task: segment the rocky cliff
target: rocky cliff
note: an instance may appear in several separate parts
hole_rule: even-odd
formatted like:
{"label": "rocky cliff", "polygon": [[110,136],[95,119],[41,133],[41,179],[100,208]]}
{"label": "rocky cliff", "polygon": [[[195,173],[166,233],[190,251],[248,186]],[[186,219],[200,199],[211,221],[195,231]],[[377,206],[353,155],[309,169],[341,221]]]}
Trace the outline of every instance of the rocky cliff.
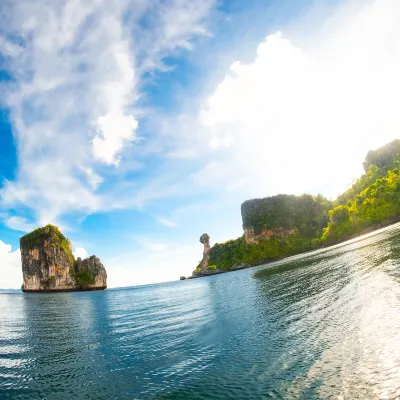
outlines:
{"label": "rocky cliff", "polygon": [[210,253],[211,248],[210,243],[210,239],[209,234],[205,233],[200,237],[200,241],[203,245],[203,257],[196,269],[192,272],[192,277],[199,277],[204,276],[213,275],[223,272],[217,269],[215,265],[209,265]]}
{"label": "rocky cliff", "polygon": [[209,234],[205,233],[203,234],[202,234],[199,240],[202,245],[203,243],[203,257],[196,269],[193,271],[192,275],[193,277],[202,276],[202,273],[207,270],[208,266],[210,247],[211,249],[210,243],[210,239]]}
{"label": "rocky cliff", "polygon": [[210,248],[209,235],[203,234],[199,241],[204,244],[203,259],[193,273],[194,277],[202,276],[240,269],[247,268],[252,265],[256,265],[309,250],[314,246],[314,239],[320,237],[329,220],[328,212],[332,206],[332,202],[320,195],[316,196],[305,194],[300,196],[288,195],[280,195],[258,199],[247,200],[242,204],[241,209],[244,234],[239,238],[222,243],[216,243]]}
{"label": "rocky cliff", "polygon": [[282,227],[274,229],[265,229],[261,230],[258,234],[256,234],[253,227],[244,228],[244,232],[245,240],[247,244],[255,244],[262,240],[268,240],[274,237],[285,238],[289,236],[297,233],[297,229],[286,229]]}
{"label": "rocky cliff", "polygon": [[270,240],[272,237],[284,239],[292,235],[299,235],[306,238],[312,238],[320,236],[329,219],[328,214],[329,209],[332,207],[332,203],[321,195],[313,196],[305,194],[301,196],[287,195],[280,195],[258,199],[247,200],[241,205],[241,210],[245,240],[247,244],[254,244],[260,242],[260,240]]}
{"label": "rocky cliff", "polygon": [[209,254],[211,246],[210,245],[210,238],[208,234],[206,233],[200,237],[200,243],[202,243],[204,247],[203,250],[203,257],[200,263],[199,268],[202,270],[206,269],[208,266]]}
{"label": "rocky cliff", "polygon": [[70,241],[64,236],[56,226],[48,225],[32,232],[24,236],[20,240],[20,244],[23,278],[22,290],[26,292],[76,291],[85,290],[104,290],[107,286],[107,274],[104,267],[95,255],[83,260],[74,258]]}
{"label": "rocky cliff", "polygon": [[105,269],[99,258],[94,255],[90,257],[85,259],[78,258],[75,263],[75,279],[78,285],[84,285],[87,290],[105,289],[107,286],[107,274]]}

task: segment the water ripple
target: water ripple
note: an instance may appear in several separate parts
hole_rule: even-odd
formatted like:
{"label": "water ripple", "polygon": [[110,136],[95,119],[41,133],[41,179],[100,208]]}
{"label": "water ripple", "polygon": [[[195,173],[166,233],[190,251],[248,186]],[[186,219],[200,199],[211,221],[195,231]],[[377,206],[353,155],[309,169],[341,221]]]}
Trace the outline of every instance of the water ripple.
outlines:
{"label": "water ripple", "polygon": [[0,399],[263,399],[400,399],[400,227],[396,226],[361,240],[251,269],[202,279],[103,292],[84,293],[0,295]]}

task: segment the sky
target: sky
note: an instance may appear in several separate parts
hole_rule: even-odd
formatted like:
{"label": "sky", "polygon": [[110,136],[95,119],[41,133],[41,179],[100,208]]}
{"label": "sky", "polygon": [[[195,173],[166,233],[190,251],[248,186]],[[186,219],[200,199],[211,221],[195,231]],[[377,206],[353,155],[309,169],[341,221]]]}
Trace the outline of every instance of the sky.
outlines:
{"label": "sky", "polygon": [[332,199],[346,189],[362,172],[362,162],[367,152],[399,137],[400,123],[400,1],[392,0],[86,0],[2,0],[0,6],[0,288],[20,288],[22,279],[18,239],[25,233],[48,223],[56,224],[71,241],[76,256],[98,255],[107,269],[109,288],[174,280],[191,273],[203,255],[199,235],[207,231],[213,243],[242,236],[240,204],[247,199],[285,193],[320,193]]}

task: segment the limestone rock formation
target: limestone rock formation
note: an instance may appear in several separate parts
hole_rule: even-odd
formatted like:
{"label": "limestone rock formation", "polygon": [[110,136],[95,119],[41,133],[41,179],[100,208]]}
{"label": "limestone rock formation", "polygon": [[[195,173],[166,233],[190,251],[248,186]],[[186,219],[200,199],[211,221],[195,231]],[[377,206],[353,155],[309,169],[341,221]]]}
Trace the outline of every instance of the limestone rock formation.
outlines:
{"label": "limestone rock formation", "polygon": [[203,248],[203,257],[198,266],[192,273],[192,277],[198,277],[208,275],[212,275],[217,274],[222,272],[214,267],[216,266],[209,266],[210,251],[211,249],[210,242],[210,238],[208,234],[204,233],[200,238],[200,243],[202,243],[204,247]]}
{"label": "limestone rock formation", "polygon": [[269,240],[274,237],[286,240],[288,237],[296,235],[305,238],[312,239],[321,235],[323,229],[327,224],[329,220],[328,212],[332,207],[332,202],[320,195],[316,196],[305,194],[299,196],[280,194],[275,196],[248,200],[242,203],[241,207],[241,211],[245,240],[247,244],[256,244],[262,241]]}
{"label": "limestone rock formation", "polygon": [[102,288],[106,289],[107,285],[107,274],[105,269],[103,265],[98,257],[93,255],[88,258],[82,260],[79,256],[75,263],[75,279],[78,284],[85,285],[85,279],[87,282],[86,287],[89,291],[91,289]]}
{"label": "limestone rock formation", "polygon": [[248,268],[252,266],[251,265],[244,263],[239,263],[241,264],[236,264],[231,267],[231,271],[235,271]]}
{"label": "limestone rock formation", "polygon": [[214,269],[206,269],[200,272],[199,276],[208,276],[220,274],[225,272],[226,271],[222,271],[216,268],[212,268]]}
{"label": "limestone rock formation", "polygon": [[26,292],[76,291],[85,290],[104,290],[107,286],[107,274],[104,267],[96,256],[92,256],[84,260],[79,259],[75,261],[72,251],[72,247],[70,242],[60,231],[56,226],[48,225],[32,232],[24,236],[20,239],[20,244],[23,278],[22,290]]}
{"label": "limestone rock formation", "polygon": [[208,234],[206,233],[204,233],[200,238],[200,244],[201,242],[204,246],[203,253],[203,257],[199,267],[201,270],[205,270],[208,266],[209,254],[211,248],[210,243],[210,238]]}
{"label": "limestone rock formation", "polygon": [[274,229],[264,229],[258,234],[256,234],[253,227],[245,227],[244,232],[245,240],[247,244],[253,244],[257,243],[261,240],[268,240],[272,237],[288,238],[288,236],[296,234],[298,230],[296,229],[286,229],[281,227]]}

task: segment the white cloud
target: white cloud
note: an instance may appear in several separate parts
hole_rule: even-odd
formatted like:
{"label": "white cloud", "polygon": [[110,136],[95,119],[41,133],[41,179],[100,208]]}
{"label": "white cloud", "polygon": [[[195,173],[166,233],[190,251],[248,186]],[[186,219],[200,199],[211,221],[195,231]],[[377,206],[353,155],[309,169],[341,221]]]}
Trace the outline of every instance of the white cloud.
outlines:
{"label": "white cloud", "polygon": [[318,26],[309,38],[298,39],[293,31],[271,34],[258,46],[255,60],[248,64],[234,62],[226,76],[204,102],[198,118],[199,123],[198,134],[208,145],[208,150],[199,154],[206,162],[195,176],[199,185],[208,185],[215,190],[238,188],[243,195],[255,197],[276,194],[280,192],[297,193],[308,191],[334,196],[363,171],[361,165],[367,151],[400,136],[400,118],[396,106],[400,101],[400,3],[395,0],[376,0],[367,2],[354,1],[338,8],[325,23]]}
{"label": "white cloud", "polygon": [[9,289],[15,289],[20,288],[23,281],[22,275],[20,249],[13,251],[11,245],[3,243],[0,239],[0,288]]}
{"label": "white cloud", "polygon": [[[0,52],[7,57],[5,66],[15,80],[0,98],[9,107],[18,150],[18,168],[16,181],[6,181],[1,192],[3,209],[14,208],[23,205],[33,209],[39,224],[56,221],[59,216],[71,212],[87,213],[113,208],[120,200],[113,194],[119,192],[114,185],[111,191],[99,193],[99,189],[106,179],[110,169],[117,166],[126,148],[137,140],[140,112],[137,108],[143,76],[153,69],[162,68],[162,59],[180,48],[189,48],[193,37],[207,33],[205,26],[206,18],[214,4],[214,0],[196,0],[189,3],[178,0],[168,0],[164,2],[139,0],[89,0],[84,2],[77,0],[23,0],[4,4],[0,17],[0,23],[3,28],[0,38]],[[18,37],[18,43],[9,39]]]}
{"label": "white cloud", "polygon": [[29,232],[34,230],[36,227],[35,225],[28,222],[23,218],[17,216],[13,216],[8,218],[5,222],[6,226],[14,230],[25,232]]}
{"label": "white cloud", "polygon": [[[201,110],[171,118],[157,119],[165,150],[170,160],[170,171],[178,171],[180,162],[184,163],[183,173],[180,178],[175,175],[171,179],[177,193],[193,196],[184,205],[178,204],[169,214],[186,232],[207,231],[216,242],[241,235],[240,203],[246,199],[284,193],[321,193],[333,197],[340,192],[356,177],[362,173],[362,162],[368,150],[379,146],[399,136],[400,120],[396,107],[400,100],[400,79],[397,72],[400,68],[400,3],[387,0],[376,0],[369,2],[349,2],[331,12],[329,20],[314,22],[313,31],[297,22],[295,31],[292,27],[270,35],[255,48],[254,60],[248,63],[234,62],[225,77],[210,95],[203,99]],[[148,282],[152,277],[152,269],[161,268],[162,260],[143,263],[144,272],[134,272],[142,277],[147,272]],[[186,261],[188,265],[181,265],[182,272],[195,266],[198,258],[182,253],[177,259]]]}
{"label": "white cloud", "polygon": [[99,132],[93,140],[93,149],[96,157],[108,164],[114,164],[118,165],[120,159],[116,159],[116,155],[123,146],[125,141],[132,141],[135,137],[134,131],[137,129],[138,123],[132,115],[115,114],[111,113],[100,117],[99,116],[96,123]]}
{"label": "white cloud", "polygon": [[75,250],[74,255],[77,259],[79,257],[83,259],[87,258],[89,255],[85,248],[81,247],[77,247]]}
{"label": "white cloud", "polygon": [[0,36],[0,46],[1,52],[4,56],[9,57],[15,57],[19,55],[22,51],[22,48],[16,44],[11,42]]}
{"label": "white cloud", "polygon": [[157,221],[161,224],[170,228],[173,228],[177,226],[177,223],[170,219],[164,217],[158,216],[157,219]]}
{"label": "white cloud", "polygon": [[218,3],[214,0],[170,0],[163,2],[159,2],[157,7],[152,15],[147,15],[148,21],[153,21],[152,30],[145,35],[138,35],[136,39],[146,51],[138,54],[138,58],[142,58],[140,65],[141,72],[150,70],[156,68],[163,70],[167,70],[171,68],[162,63],[162,59],[165,55],[174,53],[179,48],[191,49],[193,46],[192,42],[194,38],[200,35],[209,35],[207,27],[210,10]]}
{"label": "white cloud", "polygon": [[93,191],[94,190],[95,191],[101,184],[104,180],[101,176],[94,172],[92,168],[82,168],[82,171],[86,174],[87,180]]}

